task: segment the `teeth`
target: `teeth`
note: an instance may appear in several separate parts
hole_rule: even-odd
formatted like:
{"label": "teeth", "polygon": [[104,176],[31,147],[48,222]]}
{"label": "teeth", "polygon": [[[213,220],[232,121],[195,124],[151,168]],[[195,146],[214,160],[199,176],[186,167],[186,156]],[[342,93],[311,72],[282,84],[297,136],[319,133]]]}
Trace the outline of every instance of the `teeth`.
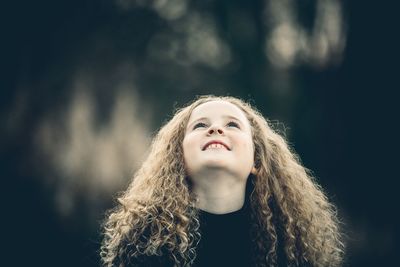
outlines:
{"label": "teeth", "polygon": [[226,148],[224,146],[220,144],[214,144],[216,143],[212,144],[209,145],[209,147],[208,145],[206,149],[212,148],[216,149],[214,148]]}

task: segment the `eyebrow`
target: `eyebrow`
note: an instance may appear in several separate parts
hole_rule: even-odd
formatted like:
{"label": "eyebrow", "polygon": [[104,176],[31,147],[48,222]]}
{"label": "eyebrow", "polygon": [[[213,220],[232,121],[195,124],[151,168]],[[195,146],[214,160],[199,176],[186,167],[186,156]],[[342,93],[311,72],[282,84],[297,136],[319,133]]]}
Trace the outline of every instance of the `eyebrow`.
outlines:
{"label": "eyebrow", "polygon": [[[234,116],[230,115],[224,115],[221,117],[231,119],[236,121],[240,123],[242,125],[243,125],[242,121]],[[206,117],[203,117],[199,118],[195,120],[189,124],[188,123],[188,128],[190,128],[189,126],[193,125],[196,122],[204,120],[208,120],[210,118]]]}

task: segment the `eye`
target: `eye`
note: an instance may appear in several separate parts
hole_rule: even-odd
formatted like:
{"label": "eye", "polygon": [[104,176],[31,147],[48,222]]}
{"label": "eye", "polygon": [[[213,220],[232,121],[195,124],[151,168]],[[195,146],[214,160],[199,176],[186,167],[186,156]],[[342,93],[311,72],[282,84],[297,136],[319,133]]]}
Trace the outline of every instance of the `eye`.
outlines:
{"label": "eye", "polygon": [[204,123],[202,122],[198,122],[200,123],[197,123],[193,126],[193,130],[197,128],[203,127],[207,127],[208,126]]}
{"label": "eye", "polygon": [[235,127],[240,129],[239,124],[233,121],[231,121],[226,125],[230,127]]}

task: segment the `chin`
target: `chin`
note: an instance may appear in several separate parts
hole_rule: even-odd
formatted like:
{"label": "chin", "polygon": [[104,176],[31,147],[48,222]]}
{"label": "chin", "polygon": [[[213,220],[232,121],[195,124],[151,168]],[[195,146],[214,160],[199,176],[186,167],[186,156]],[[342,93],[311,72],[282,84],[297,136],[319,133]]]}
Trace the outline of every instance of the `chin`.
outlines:
{"label": "chin", "polygon": [[221,167],[228,167],[230,164],[224,160],[220,158],[217,158],[213,159],[208,159],[204,161],[201,165],[205,166],[216,167],[220,166]]}

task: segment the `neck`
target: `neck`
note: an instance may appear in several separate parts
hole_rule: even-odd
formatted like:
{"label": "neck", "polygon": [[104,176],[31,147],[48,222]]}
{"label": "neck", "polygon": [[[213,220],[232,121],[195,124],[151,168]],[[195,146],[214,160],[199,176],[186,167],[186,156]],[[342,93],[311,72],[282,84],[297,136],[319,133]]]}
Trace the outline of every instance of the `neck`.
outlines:
{"label": "neck", "polygon": [[192,177],[193,185],[193,191],[197,198],[197,207],[202,210],[216,214],[223,214],[236,211],[242,208],[245,200],[246,184],[246,180],[240,179],[230,176],[211,176],[209,175],[205,177]]}

